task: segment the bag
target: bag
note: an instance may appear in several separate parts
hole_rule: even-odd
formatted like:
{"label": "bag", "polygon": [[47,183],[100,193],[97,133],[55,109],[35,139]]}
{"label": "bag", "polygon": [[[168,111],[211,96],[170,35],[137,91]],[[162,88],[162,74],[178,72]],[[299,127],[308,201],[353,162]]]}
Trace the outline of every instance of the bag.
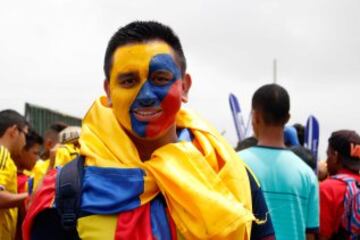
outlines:
{"label": "bag", "polygon": [[79,238],[76,227],[79,214],[82,184],[84,168],[84,158],[80,156],[65,165],[60,171],[57,176],[56,183],[56,191],[55,202],[56,208],[47,209],[41,212],[36,217],[33,224],[30,239],[39,240],[46,240],[50,239],[55,240],[79,240]]}
{"label": "bag", "polygon": [[341,219],[342,226],[350,235],[349,239],[353,240],[360,239],[360,184],[353,178],[347,175],[343,174],[339,174],[332,177],[333,179],[337,179],[342,181],[346,183],[346,190],[344,200],[344,212],[342,216],[342,221]]}

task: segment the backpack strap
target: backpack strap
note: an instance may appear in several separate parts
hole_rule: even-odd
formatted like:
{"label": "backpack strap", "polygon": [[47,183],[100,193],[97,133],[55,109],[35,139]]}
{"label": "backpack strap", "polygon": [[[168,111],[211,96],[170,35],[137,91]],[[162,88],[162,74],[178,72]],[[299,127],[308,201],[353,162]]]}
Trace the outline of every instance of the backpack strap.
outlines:
{"label": "backpack strap", "polygon": [[352,177],[346,174],[338,174],[330,177],[333,179],[336,179],[342,181],[346,183],[351,183],[349,182],[355,181],[356,183],[356,180]]}
{"label": "backpack strap", "polygon": [[80,203],[81,199],[82,182],[84,173],[84,156],[79,156],[62,167],[57,177],[56,182],[56,191],[55,204],[57,209],[60,216],[61,223],[65,231],[72,232],[77,234],[76,229],[77,220],[79,216]]}
{"label": "backpack strap", "polygon": [[342,181],[347,185],[345,194],[344,199],[344,212],[342,216],[342,223],[345,230],[349,233],[351,237],[350,239],[357,239],[360,229],[360,218],[359,201],[360,199],[359,194],[360,194],[359,190],[360,186],[356,179],[352,177],[345,174],[339,174],[332,177],[334,179]]}

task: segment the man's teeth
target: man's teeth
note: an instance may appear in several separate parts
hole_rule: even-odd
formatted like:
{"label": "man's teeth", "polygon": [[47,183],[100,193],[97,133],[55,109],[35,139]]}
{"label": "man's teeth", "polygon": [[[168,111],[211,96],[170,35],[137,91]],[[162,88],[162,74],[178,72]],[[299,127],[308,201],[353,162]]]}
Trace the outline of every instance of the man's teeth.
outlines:
{"label": "man's teeth", "polygon": [[137,114],[144,116],[148,116],[153,115],[157,113],[157,111],[149,111],[151,112],[147,111],[136,111],[136,115]]}
{"label": "man's teeth", "polygon": [[138,114],[145,116],[149,116],[155,114],[152,112],[138,112]]}

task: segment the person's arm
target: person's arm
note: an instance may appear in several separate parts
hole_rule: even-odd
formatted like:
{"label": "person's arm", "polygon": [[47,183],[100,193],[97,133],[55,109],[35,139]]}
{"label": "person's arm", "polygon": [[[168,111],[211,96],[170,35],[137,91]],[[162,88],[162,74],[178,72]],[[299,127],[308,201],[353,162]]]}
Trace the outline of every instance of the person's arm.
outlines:
{"label": "person's arm", "polygon": [[320,235],[318,239],[321,240],[329,240],[330,238],[323,236]]}
{"label": "person's arm", "polygon": [[307,233],[306,236],[306,240],[315,240],[316,238],[316,234],[314,233]]}
{"label": "person's arm", "polygon": [[251,230],[251,235],[250,240],[275,240],[275,235],[271,219],[267,205],[261,189],[256,182],[254,178],[251,173],[247,171],[249,178],[250,185],[252,197],[252,208],[254,216],[261,220],[266,220],[266,222],[259,224],[253,222]]}
{"label": "person's arm", "polygon": [[28,196],[28,193],[26,192],[17,194],[8,192],[5,190],[1,191],[0,192],[0,209],[8,208],[19,207],[24,201]]}
{"label": "person's arm", "polygon": [[306,237],[307,240],[315,240],[319,232],[319,188],[318,181],[316,177],[312,172],[310,176],[309,174],[309,184],[310,190],[308,194],[307,209],[307,216],[305,220],[306,222],[306,227],[305,231]]}

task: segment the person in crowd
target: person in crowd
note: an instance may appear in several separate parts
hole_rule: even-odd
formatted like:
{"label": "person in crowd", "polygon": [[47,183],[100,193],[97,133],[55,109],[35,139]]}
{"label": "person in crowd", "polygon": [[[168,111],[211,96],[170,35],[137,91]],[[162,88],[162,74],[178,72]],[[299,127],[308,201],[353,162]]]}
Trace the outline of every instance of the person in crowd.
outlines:
{"label": "person in crowd", "polygon": [[[29,195],[32,193],[33,181],[33,177],[31,173],[36,161],[39,159],[40,152],[43,142],[42,137],[34,130],[30,129],[26,137],[26,144],[20,152],[13,157],[17,168],[17,189],[18,193],[26,193],[26,191]],[[26,208],[26,201],[24,201],[23,204],[18,207],[17,228],[16,238],[14,239],[18,240],[22,239],[22,233],[21,228],[23,220],[25,216]]]}
{"label": "person in crowd", "polygon": [[59,134],[59,143],[55,150],[57,152],[53,155],[55,156],[50,162],[50,168],[62,166],[74,159],[79,155],[80,149],[79,139],[81,130],[81,128],[77,126],[70,126],[62,130]]}
{"label": "person in crowd", "polygon": [[[105,55],[104,67],[105,73],[104,89],[107,95],[97,99],[84,118],[79,142],[81,156],[61,168],[52,169],[44,179],[43,187],[36,194],[33,203],[30,207],[23,226],[25,239],[57,239],[111,239],[272,239],[273,231],[270,217],[261,191],[254,176],[250,173],[232,148],[216,130],[195,114],[181,107],[183,103],[188,101],[188,94],[191,84],[191,77],[186,71],[186,62],[183,50],[179,39],[169,27],[154,21],[137,21],[120,28],[110,39]],[[55,185],[66,178],[62,178],[68,169],[73,170],[72,165],[82,169],[81,192],[75,202],[80,204],[72,208],[66,207],[65,215],[58,211],[66,200],[62,196],[69,197],[75,191],[66,182],[57,189]],[[82,159],[85,164],[79,167]]]}
{"label": "person in crowd", "polygon": [[[327,165],[329,176],[327,179],[320,183],[320,240],[335,239],[358,239],[360,236],[359,218],[360,216],[358,203],[360,202],[359,188],[360,178],[359,172],[360,168],[360,136],[355,131],[349,130],[340,130],[332,133],[328,141],[327,156]],[[357,198],[353,198],[357,194]]]}
{"label": "person in crowd", "polygon": [[257,146],[251,147],[239,152],[239,155],[254,172],[259,180],[265,196],[274,225],[276,239],[282,240],[315,239],[319,226],[319,214],[318,183],[314,172],[297,156],[285,146],[284,133],[284,127],[290,117],[290,99],[286,90],[282,87],[276,84],[269,84],[261,87],[255,92],[252,98],[252,124],[255,135],[258,140]]}
{"label": "person in crowd", "polygon": [[26,136],[28,132],[28,125],[24,117],[14,110],[8,109],[6,110],[0,111],[0,239],[5,240],[11,240],[15,239],[18,207],[24,202],[28,195],[27,193],[18,193],[17,188],[17,168],[12,156],[19,154],[25,145],[26,141]]}
{"label": "person in crowd", "polygon": [[284,131],[284,141],[286,146],[299,157],[315,172],[317,171],[316,160],[313,156],[310,150],[304,147],[301,143],[296,126],[299,128],[298,124],[293,125],[295,126],[285,126]]}
{"label": "person in crowd", "polygon": [[59,143],[59,133],[67,127],[66,123],[60,122],[55,122],[50,125],[49,129],[45,131],[43,139],[43,150],[40,156],[40,158],[36,163],[32,171],[33,177],[34,175],[33,189],[36,190],[38,186],[42,179],[50,168],[50,157],[52,152],[53,156],[55,153],[50,151]]}
{"label": "person in crowd", "polygon": [[293,123],[293,127],[296,129],[298,140],[299,140],[299,144],[302,146],[304,146],[305,136],[305,129],[304,125],[303,125],[299,123],[295,123],[294,125]]}

